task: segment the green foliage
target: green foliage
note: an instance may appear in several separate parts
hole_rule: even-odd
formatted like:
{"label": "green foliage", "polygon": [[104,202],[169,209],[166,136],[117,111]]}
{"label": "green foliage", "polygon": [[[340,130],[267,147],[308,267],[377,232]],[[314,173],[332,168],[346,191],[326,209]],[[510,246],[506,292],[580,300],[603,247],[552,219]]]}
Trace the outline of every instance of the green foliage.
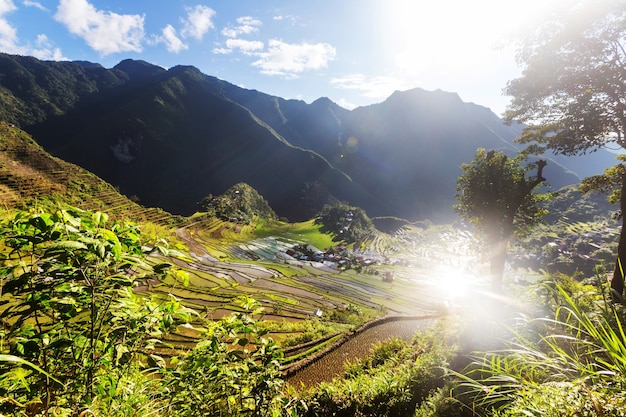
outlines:
{"label": "green foliage", "polygon": [[183,359],[171,376],[171,388],[175,391],[169,411],[178,416],[269,416],[276,415],[281,406],[279,394],[283,383],[279,369],[282,352],[272,340],[266,337],[267,331],[258,326],[253,316],[262,313],[252,299],[241,299],[245,311],[237,313],[208,327],[204,339],[187,355]]}
{"label": "green foliage", "polygon": [[[589,1],[580,1],[543,22],[522,43],[517,57],[524,68],[521,76],[509,82],[504,93],[514,98],[505,115],[505,121],[528,122],[519,141],[530,145],[532,151],[540,152],[546,149],[565,155],[583,154],[613,143],[626,149],[626,122],[623,116],[623,110],[626,105],[626,85],[623,81],[623,70],[626,59],[626,9],[624,0],[611,0],[599,4]],[[600,176],[594,177],[583,184],[583,188],[597,188],[611,191],[617,180],[622,188],[626,187],[626,178],[623,166],[618,165]],[[612,285],[617,295],[621,298],[624,288],[624,276],[616,264]],[[617,259],[626,259],[626,245],[622,243],[618,248]],[[612,194],[613,201],[620,197],[622,206],[626,206],[626,195]],[[622,227],[620,241],[626,242],[626,227]]]}
{"label": "green foliage", "polygon": [[[580,185],[580,191],[583,193],[587,193],[594,190],[600,191],[609,195],[609,202],[613,204],[619,203],[621,198],[621,187],[622,181],[626,173],[626,165],[621,163],[607,169],[606,168],[603,174],[593,176],[584,179]],[[617,158],[621,161],[626,161],[626,155],[618,155]]]}
{"label": "green foliage", "polygon": [[[472,162],[461,166],[463,173],[458,179],[456,197],[459,202],[454,208],[460,216],[478,229],[478,236],[489,256],[493,290],[501,292],[502,280],[508,244],[516,236],[522,236],[528,233],[532,226],[538,223],[545,212],[540,203],[546,196],[532,192],[544,179],[541,172],[546,164],[544,160],[523,167],[525,157],[521,155],[511,159],[503,153],[493,151],[487,152],[483,149],[478,149]],[[533,167],[537,167],[536,176],[527,178],[527,174]]]}
{"label": "green foliage", "polygon": [[337,323],[332,321],[322,320],[316,318],[303,321],[287,322],[267,321],[262,323],[262,326],[270,332],[285,332],[291,335],[280,342],[282,347],[290,347],[322,338],[333,334],[337,334],[341,332],[346,332],[352,328],[352,326]]}
{"label": "green foliage", "polygon": [[616,0],[597,4],[593,2],[579,1],[540,23],[530,36],[522,40],[518,55],[519,62],[524,68],[522,75],[508,83],[504,93],[514,98],[505,116],[506,120],[528,122],[520,142],[533,144],[537,143],[558,153],[567,155],[585,152],[615,141],[623,147],[625,125],[620,110],[626,102],[626,87],[621,79],[626,51],[623,46],[626,35],[626,14],[623,0]]}
{"label": "green foliage", "polygon": [[488,244],[494,244],[509,240],[513,234],[522,235],[538,222],[546,211],[539,206],[542,196],[532,192],[544,179],[540,177],[529,178],[525,175],[537,164],[522,165],[525,158],[521,156],[510,158],[500,152],[487,152],[483,149],[478,149],[474,159],[471,163],[462,165],[463,175],[459,177],[457,187],[458,192],[456,196],[459,203],[454,208],[463,218],[475,226],[486,240]]}
{"label": "green foliage", "polygon": [[262,219],[277,219],[277,216],[263,197],[258,194],[256,190],[244,183],[239,183],[227,190],[223,195],[215,197],[211,195],[205,197],[198,203],[201,209],[223,220],[246,224],[249,224],[253,217],[256,216]]}
{"label": "green foliage", "polygon": [[[179,319],[189,319],[189,315],[174,298],[164,302],[142,298],[133,292],[133,287],[144,278],[165,273],[167,265],[158,264],[155,272],[143,259],[147,252],[138,227],[129,223],[109,224],[105,213],[90,213],[75,209],[52,213],[20,213],[0,224],[2,266],[0,272],[2,291],[0,300],[4,308],[0,316],[5,326],[1,348],[38,366],[43,372],[34,372],[25,367],[8,366],[1,362],[0,394],[18,404],[39,403],[43,410],[70,408],[77,412],[83,404],[89,404],[96,395],[115,395],[115,388],[103,389],[106,385],[113,387],[129,373],[134,373],[146,358],[163,362],[153,353],[164,333],[170,331]],[[149,251],[167,252],[165,247],[153,246]]]}
{"label": "green foliage", "polygon": [[372,233],[375,229],[373,223],[362,209],[339,203],[332,205],[326,205],[318,215],[314,223],[322,225],[321,231],[328,233],[333,233],[335,241],[342,241],[348,243],[354,243]]}
{"label": "green foliage", "polygon": [[516,330],[512,341],[506,350],[476,356],[465,376],[460,376],[462,382],[458,389],[473,396],[474,405],[482,408],[486,415],[501,416],[554,416],[569,415],[592,416],[622,416],[626,401],[622,388],[626,380],[626,335],[624,328],[626,316],[622,307],[608,303],[607,285],[602,284],[598,287],[577,284],[574,280],[565,280],[557,283],[548,281],[539,288],[553,312],[553,318],[526,318]]}
{"label": "green foliage", "polygon": [[327,318],[330,322],[350,324],[354,326],[357,326],[377,318],[381,317],[381,311],[367,308],[363,308],[351,303],[344,308],[340,309],[334,309],[330,311]]}

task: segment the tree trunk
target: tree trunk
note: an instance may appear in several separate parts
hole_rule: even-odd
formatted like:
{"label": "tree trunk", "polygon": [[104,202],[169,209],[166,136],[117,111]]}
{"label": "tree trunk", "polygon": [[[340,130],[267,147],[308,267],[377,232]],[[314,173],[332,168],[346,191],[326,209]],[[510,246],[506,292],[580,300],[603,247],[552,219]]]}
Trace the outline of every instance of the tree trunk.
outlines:
{"label": "tree trunk", "polygon": [[503,278],[507,252],[508,241],[500,241],[492,246],[491,250],[490,269],[490,275],[492,286],[492,291],[498,294],[502,293]]}
{"label": "tree trunk", "polygon": [[623,302],[624,280],[624,271],[626,267],[626,189],[626,176],[622,176],[620,203],[620,207],[622,218],[622,226],[618,248],[618,254],[615,266],[613,277],[611,281],[612,299],[617,302]]}

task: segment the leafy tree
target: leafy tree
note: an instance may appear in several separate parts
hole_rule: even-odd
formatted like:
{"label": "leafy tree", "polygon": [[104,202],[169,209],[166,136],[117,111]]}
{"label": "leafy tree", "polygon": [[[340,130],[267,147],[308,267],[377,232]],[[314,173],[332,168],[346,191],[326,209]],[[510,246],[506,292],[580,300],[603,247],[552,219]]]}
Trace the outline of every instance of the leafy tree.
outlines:
{"label": "leafy tree", "polygon": [[331,233],[336,236],[332,240],[339,241],[344,241],[347,243],[353,243],[366,236],[374,231],[374,225],[362,208],[355,207],[340,203],[330,205],[326,205],[318,215],[315,222],[317,224],[322,224],[321,230],[326,233]]}
{"label": "leafy tree", "polygon": [[[518,61],[523,67],[522,75],[508,83],[504,94],[514,97],[505,115],[507,121],[520,121],[528,124],[519,142],[529,144],[530,149],[539,152],[549,149],[559,154],[570,155],[590,152],[609,144],[615,144],[626,149],[626,84],[625,80],[626,56],[626,0],[605,0],[601,1],[579,1],[568,5],[554,17],[544,22],[520,43]],[[624,275],[622,264],[626,257],[626,227],[622,227],[612,285],[614,296],[621,299],[624,287]],[[626,207],[626,177],[615,170],[619,177],[621,190],[620,205],[623,214]]]}
{"label": "leafy tree", "polygon": [[[503,273],[505,264],[508,244],[514,236],[522,234],[539,221],[545,212],[539,205],[541,195],[533,193],[534,189],[545,180],[542,176],[542,171],[547,162],[541,160],[534,164],[522,166],[523,156],[509,158],[503,153],[478,149],[474,159],[471,163],[462,165],[463,174],[458,178],[457,187],[458,193],[456,197],[459,203],[453,208],[466,220],[476,227],[489,254],[492,284],[495,291],[501,291]],[[526,177],[527,173],[533,166],[537,167],[536,177]]]}

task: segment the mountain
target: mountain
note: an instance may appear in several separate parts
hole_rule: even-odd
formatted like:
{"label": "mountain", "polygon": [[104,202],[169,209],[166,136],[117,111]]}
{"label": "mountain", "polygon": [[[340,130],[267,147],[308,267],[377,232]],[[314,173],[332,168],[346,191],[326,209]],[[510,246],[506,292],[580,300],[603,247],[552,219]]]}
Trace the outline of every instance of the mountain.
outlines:
{"label": "mountain", "polygon": [[135,221],[148,221],[165,225],[173,225],[182,220],[160,209],[154,208],[145,208],[117,192],[115,188],[98,177],[80,167],[51,156],[36,143],[28,134],[14,126],[0,121],[0,208],[22,210],[31,207],[46,208],[54,211],[64,204],[92,211],[107,212],[112,219],[131,219]]}
{"label": "mountain", "polygon": [[[221,194],[237,183],[248,183],[265,198],[278,215],[294,220],[310,218],[327,202],[342,201],[364,208],[370,216],[396,216],[413,220],[426,219],[441,220],[452,214],[456,182],[462,163],[471,161],[478,147],[516,152],[514,141],[523,126],[507,126],[487,108],[464,102],[454,93],[416,89],[395,93],[383,102],[349,111],[323,97],[310,104],[297,100],[289,100],[238,87],[188,66],[177,66],[168,70],[142,61],[126,60],[108,70],[94,63],[40,61],[34,58],[0,54],[0,117],[32,134],[39,144],[54,155],[88,169],[119,188],[126,195],[137,196],[142,204],[185,215],[193,213],[204,196]],[[551,160],[544,172],[554,187],[579,182],[576,169],[584,164],[576,163],[565,169],[564,161]],[[592,164],[597,173],[611,164],[603,153],[598,152],[599,159]]]}

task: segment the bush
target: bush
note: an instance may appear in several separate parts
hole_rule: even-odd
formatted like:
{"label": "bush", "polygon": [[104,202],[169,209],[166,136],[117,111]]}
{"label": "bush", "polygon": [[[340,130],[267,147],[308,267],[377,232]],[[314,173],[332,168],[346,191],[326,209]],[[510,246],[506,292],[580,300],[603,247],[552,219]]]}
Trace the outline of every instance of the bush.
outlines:
{"label": "bush", "polygon": [[234,313],[229,317],[207,327],[205,338],[188,354],[184,356],[170,377],[169,384],[174,393],[169,412],[177,416],[270,416],[282,406],[279,394],[283,383],[280,370],[280,362],[283,353],[272,340],[264,337],[267,332],[259,327],[252,316],[261,311],[254,308],[258,305],[252,299],[243,299],[244,311],[240,313]]}
{"label": "bush", "polygon": [[[152,353],[164,334],[174,328],[178,319],[189,320],[189,311],[181,307],[176,299],[154,300],[136,295],[132,288],[144,278],[163,275],[169,265],[161,264],[152,267],[144,261],[146,246],[136,225],[129,223],[109,223],[105,213],[92,213],[70,208],[53,213],[21,213],[0,224],[0,236],[4,239],[0,249],[0,257],[4,261],[0,270],[3,310],[0,316],[4,327],[0,344],[3,354],[11,354],[29,362],[32,367],[8,361],[0,362],[0,395],[3,399],[0,410],[19,414],[22,410],[31,409],[30,413],[77,414],[98,396],[100,405],[109,406],[120,385],[146,365],[149,357],[155,363],[163,360]],[[168,251],[165,247],[152,245],[150,250]]]}
{"label": "bush", "polygon": [[448,322],[441,321],[431,330],[416,335],[411,344],[400,340],[392,340],[378,344],[368,358],[349,365],[343,379],[337,379],[330,383],[323,383],[303,395],[302,400],[307,406],[298,410],[300,416],[319,416],[323,415],[344,416],[379,416],[409,417],[414,415],[418,406],[444,383],[444,369],[456,354],[455,341],[458,336],[458,330]]}

